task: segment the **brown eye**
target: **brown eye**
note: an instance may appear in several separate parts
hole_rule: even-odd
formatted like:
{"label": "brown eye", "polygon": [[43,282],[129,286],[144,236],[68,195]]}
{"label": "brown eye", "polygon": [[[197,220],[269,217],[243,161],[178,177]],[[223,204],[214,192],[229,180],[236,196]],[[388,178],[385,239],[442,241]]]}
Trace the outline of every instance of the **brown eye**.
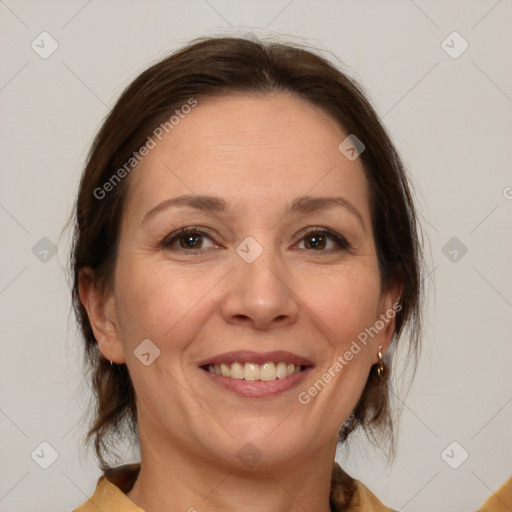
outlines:
{"label": "brown eye", "polygon": [[315,228],[304,235],[300,242],[304,241],[304,249],[308,249],[317,252],[330,252],[350,249],[350,245],[344,237],[324,228]]}
{"label": "brown eye", "polygon": [[215,246],[215,245],[208,234],[197,228],[193,227],[185,227],[169,235],[161,242],[160,247],[165,250],[189,253],[198,253],[210,247],[205,247],[206,240],[210,242],[211,246]]}
{"label": "brown eye", "polygon": [[325,235],[321,234],[316,234],[312,235],[309,235],[304,239],[307,240],[306,244],[307,248],[318,249],[324,249],[327,243],[327,241]]}
{"label": "brown eye", "polygon": [[183,236],[179,237],[180,246],[184,249],[200,249],[202,244],[202,234],[188,234]]}

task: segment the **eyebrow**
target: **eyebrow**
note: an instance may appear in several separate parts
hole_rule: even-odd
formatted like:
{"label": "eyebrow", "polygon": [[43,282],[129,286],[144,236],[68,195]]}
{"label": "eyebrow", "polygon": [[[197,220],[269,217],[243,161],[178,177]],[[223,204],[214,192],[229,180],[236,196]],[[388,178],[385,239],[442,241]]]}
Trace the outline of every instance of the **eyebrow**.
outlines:
{"label": "eyebrow", "polygon": [[[195,209],[201,211],[208,211],[212,213],[229,213],[231,209],[226,201],[218,196],[196,195],[184,195],[173,198],[167,199],[158,204],[147,212],[142,220],[141,224],[145,222],[151,217],[162,211],[172,208],[186,207]],[[292,202],[291,206],[286,214],[293,213],[311,213],[332,208],[336,206],[343,207],[354,215],[360,222],[366,233],[366,229],[362,215],[353,204],[343,197],[322,197],[302,196],[297,198]]]}

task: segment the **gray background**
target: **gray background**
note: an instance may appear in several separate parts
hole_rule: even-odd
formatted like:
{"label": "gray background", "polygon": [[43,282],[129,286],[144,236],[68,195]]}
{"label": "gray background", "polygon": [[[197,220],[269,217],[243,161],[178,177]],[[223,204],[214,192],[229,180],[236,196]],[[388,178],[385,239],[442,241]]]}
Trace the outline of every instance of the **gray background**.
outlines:
{"label": "gray background", "polygon": [[[389,467],[362,438],[337,456],[347,471],[364,482],[386,505],[405,511],[473,511],[512,474],[512,443],[509,432],[512,416],[511,354],[512,270],[511,218],[512,204],[511,144],[512,78],[510,63],[512,7],[510,0],[452,1],[284,1],[241,2],[218,0],[162,2],[81,0],[65,2],[0,0],[0,19],[2,50],[0,77],[2,187],[0,197],[2,245],[0,274],[1,350],[0,442],[1,446],[0,511],[65,511],[79,505],[92,494],[99,474],[92,455],[79,448],[85,425],[80,417],[90,396],[82,376],[80,343],[75,330],[64,272],[69,239],[58,237],[72,205],[84,159],[93,136],[123,88],[146,67],[194,37],[213,34],[236,35],[253,34],[304,43],[335,54],[365,86],[409,167],[427,237],[429,302],[423,353],[411,391],[396,398],[403,404],[397,459]],[[58,49],[44,60],[31,46],[33,40],[41,54],[52,48],[45,30],[58,42]],[[39,443],[48,442],[59,456],[46,470],[39,466],[51,462],[51,449]],[[124,463],[137,459],[127,451]]]}

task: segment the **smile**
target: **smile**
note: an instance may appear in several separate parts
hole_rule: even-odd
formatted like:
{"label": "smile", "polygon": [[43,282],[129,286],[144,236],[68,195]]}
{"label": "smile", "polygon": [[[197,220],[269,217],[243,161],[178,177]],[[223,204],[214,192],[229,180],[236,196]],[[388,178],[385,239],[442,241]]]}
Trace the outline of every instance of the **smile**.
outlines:
{"label": "smile", "polygon": [[240,351],[218,354],[198,362],[198,366],[202,373],[211,383],[220,388],[245,398],[267,398],[274,397],[294,388],[304,381],[314,368],[314,364],[310,359],[291,352],[278,350],[270,352]]}
{"label": "smile", "polygon": [[242,364],[238,362],[231,363],[209,364],[202,367],[211,373],[233,379],[251,381],[273,381],[277,379],[284,379],[305,370],[304,366],[283,362],[268,362],[261,364],[250,362]]}

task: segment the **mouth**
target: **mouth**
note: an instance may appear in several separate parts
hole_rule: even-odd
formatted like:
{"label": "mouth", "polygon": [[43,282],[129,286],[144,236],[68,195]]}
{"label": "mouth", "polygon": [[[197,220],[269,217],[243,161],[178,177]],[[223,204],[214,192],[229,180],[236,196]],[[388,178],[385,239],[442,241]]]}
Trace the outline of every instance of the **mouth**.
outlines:
{"label": "mouth", "polygon": [[199,367],[210,381],[229,391],[245,397],[263,397],[274,396],[296,386],[314,366],[312,362],[295,354],[281,351],[263,353],[249,352],[234,352],[223,354],[199,363]]}
{"label": "mouth", "polygon": [[293,363],[281,362],[267,362],[260,365],[253,362],[245,362],[244,364],[237,362],[232,363],[210,364],[201,367],[210,373],[233,379],[249,381],[273,381],[277,379],[284,379],[305,370],[307,366],[297,365]]}

